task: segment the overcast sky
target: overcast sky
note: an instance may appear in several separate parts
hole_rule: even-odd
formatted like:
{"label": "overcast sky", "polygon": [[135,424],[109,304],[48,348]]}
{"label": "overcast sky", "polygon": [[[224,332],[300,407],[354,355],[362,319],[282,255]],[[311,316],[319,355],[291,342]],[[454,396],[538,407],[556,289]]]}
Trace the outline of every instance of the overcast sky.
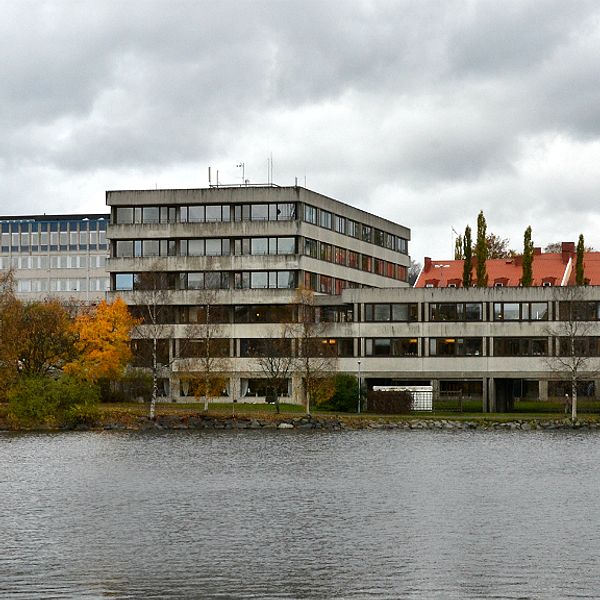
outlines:
{"label": "overcast sky", "polygon": [[255,183],[267,181],[267,157],[273,155],[275,183],[291,186],[297,176],[300,184],[412,228],[411,256],[415,259],[452,257],[452,227],[461,232],[484,209],[489,229],[521,249],[524,228],[531,223],[535,246],[574,238],[583,231],[587,244],[600,249],[600,4],[596,1],[500,0],[496,2],[442,1],[199,1],[50,1],[0,0],[0,140],[1,214],[69,212],[105,212],[104,190],[207,186],[207,166],[219,169],[221,183],[242,182],[242,171],[234,165],[244,161],[246,178]]}

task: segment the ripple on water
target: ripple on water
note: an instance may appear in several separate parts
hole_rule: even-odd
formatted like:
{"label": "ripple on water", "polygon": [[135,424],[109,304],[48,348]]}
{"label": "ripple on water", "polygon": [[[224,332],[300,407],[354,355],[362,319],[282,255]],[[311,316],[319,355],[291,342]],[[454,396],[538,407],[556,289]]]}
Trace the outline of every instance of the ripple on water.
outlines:
{"label": "ripple on water", "polygon": [[0,528],[4,545],[0,558],[0,596],[22,598],[529,598],[596,597],[600,585],[600,541],[594,526],[599,480],[600,436],[578,432],[500,433],[473,431],[304,433],[276,432],[67,433],[0,436]]}

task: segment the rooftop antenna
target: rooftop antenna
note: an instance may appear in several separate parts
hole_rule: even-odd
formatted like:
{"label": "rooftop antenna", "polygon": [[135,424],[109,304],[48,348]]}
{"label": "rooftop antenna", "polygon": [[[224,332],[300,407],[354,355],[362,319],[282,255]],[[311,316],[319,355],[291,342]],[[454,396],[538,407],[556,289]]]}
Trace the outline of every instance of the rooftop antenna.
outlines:
{"label": "rooftop antenna", "polygon": [[209,165],[208,170],[208,179],[209,187],[211,187],[211,168]]}
{"label": "rooftop antenna", "polygon": [[244,162],[240,162],[240,163],[236,165],[236,168],[241,168],[242,170],[242,185],[244,185],[245,181],[245,164]]}

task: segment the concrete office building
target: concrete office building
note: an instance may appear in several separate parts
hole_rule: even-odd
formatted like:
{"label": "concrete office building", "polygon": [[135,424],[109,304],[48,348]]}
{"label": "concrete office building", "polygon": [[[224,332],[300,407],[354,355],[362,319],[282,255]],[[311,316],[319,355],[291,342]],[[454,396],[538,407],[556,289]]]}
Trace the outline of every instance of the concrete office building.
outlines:
{"label": "concrete office building", "polygon": [[[281,335],[280,322],[289,319],[289,307],[295,305],[297,288],[313,290],[318,295],[338,295],[346,288],[407,288],[409,229],[301,187],[247,186],[189,190],[121,191],[107,192],[107,203],[111,208],[109,272],[112,290],[132,306],[145,304],[144,279],[148,273],[160,274],[168,291],[159,301],[170,306],[171,337],[163,363],[168,362],[172,368],[165,374],[164,391],[177,400],[185,391],[180,385],[178,371],[185,362],[176,360],[183,339],[187,337],[189,325],[202,321],[201,312],[209,290],[211,295],[212,319],[222,324],[220,336],[234,362],[230,394],[244,395],[250,381],[259,378],[258,369],[247,358],[256,339],[275,339]],[[265,325],[264,321],[274,321],[278,324]]]}
{"label": "concrete office building", "polygon": [[[210,322],[219,325],[215,344],[227,358],[228,399],[262,400],[265,386],[257,358],[281,338],[284,324],[296,321],[299,313],[299,288],[314,290],[315,318],[321,323],[319,335],[336,358],[336,371],[362,375],[368,385],[431,384],[442,393],[456,391],[479,398],[483,410],[504,410],[517,398],[542,399],[565,395],[562,381],[567,376],[552,364],[552,357],[565,352],[562,328],[574,304],[582,327],[577,346],[590,358],[580,376],[585,393],[594,394],[600,361],[600,287],[577,288],[577,295],[568,296],[568,288],[551,287],[433,288],[410,289],[406,282],[410,230],[303,188],[266,186],[183,190],[127,191],[107,192],[107,203],[111,208],[109,269],[112,290],[136,310],[148,302],[147,275],[158,275],[163,291],[158,300],[169,309],[161,316],[161,363],[165,365],[160,391],[172,401],[190,401],[188,379],[201,355],[189,346],[190,326],[207,322],[206,302],[211,303]],[[287,388],[291,401],[301,402],[300,373],[291,373]],[[289,343],[292,354],[300,341]]]}
{"label": "concrete office building", "polygon": [[105,214],[56,215],[10,216],[0,217],[1,236],[0,241],[0,270],[13,270],[17,297],[23,300],[39,300],[51,296],[67,301],[94,303],[104,298],[108,288],[108,276],[105,265],[107,252],[106,230],[109,215]]}

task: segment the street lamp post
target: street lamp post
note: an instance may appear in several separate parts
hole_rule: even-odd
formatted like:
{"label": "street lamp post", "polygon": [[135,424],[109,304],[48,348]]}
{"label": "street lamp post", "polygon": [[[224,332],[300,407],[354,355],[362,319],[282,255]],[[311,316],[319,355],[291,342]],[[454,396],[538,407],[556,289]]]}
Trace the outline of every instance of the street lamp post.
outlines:
{"label": "street lamp post", "polygon": [[360,414],[361,410],[361,399],[362,387],[361,366],[361,361],[359,360],[357,361],[358,367],[358,414]]}

